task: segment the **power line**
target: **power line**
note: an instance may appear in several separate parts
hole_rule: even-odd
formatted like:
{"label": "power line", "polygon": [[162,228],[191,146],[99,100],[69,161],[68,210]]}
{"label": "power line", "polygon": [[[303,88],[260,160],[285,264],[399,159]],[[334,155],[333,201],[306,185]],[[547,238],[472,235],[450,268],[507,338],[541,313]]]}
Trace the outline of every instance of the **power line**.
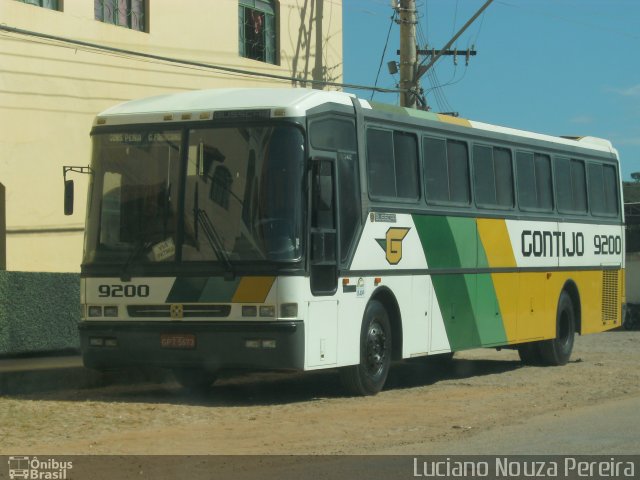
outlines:
{"label": "power line", "polygon": [[257,72],[236,68],[157,55],[113,47],[37,32],[4,25],[0,25],[0,32],[4,32],[56,42],[63,44],[58,46],[70,45],[87,49],[101,53],[106,53],[146,60],[150,60],[177,65],[183,67],[197,67],[202,69],[219,71],[223,73],[265,78],[303,84],[307,84],[364,90],[371,90],[383,93],[402,93],[403,89],[391,89],[380,87],[311,79],[304,79],[283,75],[261,72]]}
{"label": "power line", "polygon": [[[385,43],[381,57],[379,66],[378,70],[374,84],[374,87],[377,87],[377,85],[380,73],[388,45],[389,39],[396,15],[396,11],[395,10],[390,19],[390,23]],[[372,101],[375,94],[375,90],[372,92],[370,98]]]}

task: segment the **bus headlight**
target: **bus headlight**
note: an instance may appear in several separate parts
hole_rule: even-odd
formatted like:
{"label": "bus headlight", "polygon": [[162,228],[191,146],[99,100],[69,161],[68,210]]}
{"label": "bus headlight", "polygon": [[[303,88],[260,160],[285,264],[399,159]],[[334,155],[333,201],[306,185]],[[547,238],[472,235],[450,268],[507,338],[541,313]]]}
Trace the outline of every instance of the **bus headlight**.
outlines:
{"label": "bus headlight", "polygon": [[247,305],[243,305],[242,308],[242,316],[245,317],[256,317],[257,315],[257,307],[255,306]]}
{"label": "bus headlight", "polygon": [[104,309],[104,316],[107,317],[118,317],[118,306],[105,306]]}
{"label": "bus headlight", "polygon": [[261,317],[275,317],[275,307],[272,305],[269,305],[265,306],[260,306],[259,310],[260,316]]}
{"label": "bus headlight", "polygon": [[88,316],[91,317],[102,317],[102,313],[103,311],[101,306],[95,306],[91,305],[93,306],[88,306]]}
{"label": "bus headlight", "polygon": [[296,303],[285,303],[280,306],[280,313],[282,318],[296,318],[298,315],[298,304]]}

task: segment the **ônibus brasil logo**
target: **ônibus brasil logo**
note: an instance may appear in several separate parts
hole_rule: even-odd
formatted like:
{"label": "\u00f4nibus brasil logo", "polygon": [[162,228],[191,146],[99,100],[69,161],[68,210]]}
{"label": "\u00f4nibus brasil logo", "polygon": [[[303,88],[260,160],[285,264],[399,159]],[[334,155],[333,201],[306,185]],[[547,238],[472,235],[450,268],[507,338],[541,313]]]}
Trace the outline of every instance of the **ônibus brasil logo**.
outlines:
{"label": "\u00f4nibus brasil logo", "polygon": [[73,467],[72,461],[60,461],[49,458],[45,460],[40,460],[36,457],[20,456],[10,456],[8,460],[9,472],[9,476],[10,480],[17,479],[46,480],[65,480],[69,478],[68,473]]}

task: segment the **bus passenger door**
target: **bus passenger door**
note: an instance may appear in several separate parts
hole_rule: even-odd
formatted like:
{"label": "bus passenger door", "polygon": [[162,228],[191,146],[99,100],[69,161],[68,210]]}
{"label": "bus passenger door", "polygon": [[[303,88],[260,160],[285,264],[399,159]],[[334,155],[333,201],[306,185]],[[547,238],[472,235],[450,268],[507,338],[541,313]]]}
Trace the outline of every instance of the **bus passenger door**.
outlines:
{"label": "bus passenger door", "polygon": [[[311,177],[310,247],[310,288],[313,296],[332,296],[337,292],[338,278],[338,251],[336,217],[335,172],[335,153],[325,156],[312,158]],[[329,299],[323,300],[318,299],[308,302],[305,367],[309,368],[336,365],[338,316],[338,301]]]}
{"label": "bus passenger door", "polygon": [[335,183],[335,155],[324,157],[312,157],[311,178],[310,249],[310,286],[313,296],[326,296],[336,294],[338,275],[337,263],[338,255],[336,218]]}

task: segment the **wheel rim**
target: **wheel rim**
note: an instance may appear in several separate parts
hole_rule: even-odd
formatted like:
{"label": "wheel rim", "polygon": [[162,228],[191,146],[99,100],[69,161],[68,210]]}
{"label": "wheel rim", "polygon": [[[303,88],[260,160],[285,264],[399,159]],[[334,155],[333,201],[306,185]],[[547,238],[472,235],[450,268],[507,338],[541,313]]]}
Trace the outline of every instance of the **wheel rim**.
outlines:
{"label": "wheel rim", "polygon": [[383,328],[378,321],[374,320],[369,326],[367,334],[366,363],[366,369],[368,374],[374,377],[379,375],[384,370],[387,357],[387,337]]}

